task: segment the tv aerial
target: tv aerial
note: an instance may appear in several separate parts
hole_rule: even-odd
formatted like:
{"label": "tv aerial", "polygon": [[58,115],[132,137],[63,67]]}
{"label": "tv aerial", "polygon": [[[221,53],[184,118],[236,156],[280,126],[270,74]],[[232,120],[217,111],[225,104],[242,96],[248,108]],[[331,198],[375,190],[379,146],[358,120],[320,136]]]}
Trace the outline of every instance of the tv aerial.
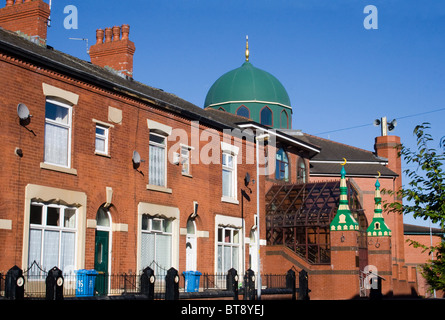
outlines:
{"label": "tv aerial", "polygon": [[81,41],[85,41],[86,43],[86,51],[88,55],[89,53],[89,40],[86,38],[68,38],[71,40]]}

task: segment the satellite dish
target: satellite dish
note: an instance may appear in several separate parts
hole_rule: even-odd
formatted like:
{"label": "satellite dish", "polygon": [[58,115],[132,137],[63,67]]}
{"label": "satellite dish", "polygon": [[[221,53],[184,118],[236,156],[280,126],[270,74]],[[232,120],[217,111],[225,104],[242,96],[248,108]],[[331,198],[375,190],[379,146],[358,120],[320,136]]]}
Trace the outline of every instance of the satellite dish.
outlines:
{"label": "satellite dish", "polygon": [[26,125],[29,124],[31,115],[30,114],[28,107],[24,104],[23,103],[19,103],[17,107],[17,113],[20,120],[20,124],[22,125]]}
{"label": "satellite dish", "polygon": [[373,123],[375,127],[376,126],[379,126],[381,123],[380,119],[375,119]]}
{"label": "satellite dish", "polygon": [[248,186],[250,182],[250,176],[248,172],[247,171],[244,179],[245,185],[246,186]]}
{"label": "satellite dish", "polygon": [[141,160],[140,154],[136,151],[133,151],[133,155],[132,160],[134,169],[135,169],[139,168]]}

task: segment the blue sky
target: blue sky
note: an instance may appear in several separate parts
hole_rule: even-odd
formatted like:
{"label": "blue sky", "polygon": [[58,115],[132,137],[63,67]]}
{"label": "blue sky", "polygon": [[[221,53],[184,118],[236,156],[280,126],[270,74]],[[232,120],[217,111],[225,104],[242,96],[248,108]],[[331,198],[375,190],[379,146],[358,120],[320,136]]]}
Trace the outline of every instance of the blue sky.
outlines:
{"label": "blue sky", "polygon": [[[182,98],[202,107],[208,90],[215,80],[224,73],[238,67],[244,62],[245,36],[249,36],[250,61],[254,65],[275,75],[287,89],[293,109],[293,128],[312,134],[372,151],[375,136],[380,135],[380,128],[372,126],[374,119],[386,116],[388,120],[397,119],[398,124],[393,134],[400,136],[405,145],[415,148],[415,140],[412,131],[417,124],[430,121],[432,128],[431,133],[436,140],[434,147],[439,148],[439,140],[445,133],[443,124],[445,119],[445,2],[434,0],[334,0],[150,0],[118,1],[52,0],[52,23],[48,33],[48,44],[59,50],[89,61],[85,43],[68,38],[89,38],[89,45],[95,44],[95,29],[130,24],[130,39],[137,45],[134,60],[134,79],[175,94]],[[64,29],[64,20],[68,15],[63,12],[66,5],[74,5],[78,10],[78,29]],[[363,12],[367,4],[377,7],[378,29],[366,30],[362,22],[369,15]],[[414,223],[410,217],[405,217],[405,223]],[[428,225],[428,222],[416,220],[417,224]]]}

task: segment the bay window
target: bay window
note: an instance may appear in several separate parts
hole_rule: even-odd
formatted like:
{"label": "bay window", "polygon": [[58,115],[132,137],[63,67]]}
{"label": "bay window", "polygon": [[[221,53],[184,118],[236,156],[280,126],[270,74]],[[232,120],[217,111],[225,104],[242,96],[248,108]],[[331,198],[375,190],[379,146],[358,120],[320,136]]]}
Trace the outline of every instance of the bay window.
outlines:
{"label": "bay window", "polygon": [[48,270],[55,266],[62,270],[66,270],[75,266],[75,260],[77,228],[77,208],[61,205],[32,202],[30,211],[29,244],[28,260],[30,264],[35,261],[44,269]]}
{"label": "bay window", "polygon": [[217,244],[217,273],[225,273],[232,268],[240,270],[239,262],[240,248],[240,233],[238,229],[234,228],[220,226],[218,227]]}
{"label": "bay window", "polygon": [[172,263],[172,222],[170,219],[160,218],[156,218],[145,214],[142,215],[141,246],[141,260],[142,268],[149,266],[159,275],[163,268],[164,272],[171,267]]}

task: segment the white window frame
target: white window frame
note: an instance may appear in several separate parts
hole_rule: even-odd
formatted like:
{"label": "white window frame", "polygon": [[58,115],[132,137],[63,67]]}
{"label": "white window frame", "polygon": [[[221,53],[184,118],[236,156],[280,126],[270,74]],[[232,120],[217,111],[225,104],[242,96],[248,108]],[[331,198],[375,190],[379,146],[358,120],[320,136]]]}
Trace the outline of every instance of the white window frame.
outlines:
{"label": "white window frame", "polygon": [[[109,127],[96,123],[95,130],[95,152],[96,154],[105,155],[109,155]],[[96,143],[97,139],[103,140],[104,142],[104,149],[106,150],[99,150],[97,149],[97,145]],[[97,133],[97,129],[105,130],[103,135]]]}
{"label": "white window frame", "polygon": [[[163,185],[155,184],[153,180],[151,180],[152,178],[150,174],[150,170],[152,165],[150,155],[149,156],[149,175],[148,180],[149,178],[148,184],[154,186],[167,188],[167,136],[153,132],[150,132],[149,142],[149,146],[155,147],[164,149],[163,150],[164,155],[164,159],[163,170],[164,170]],[[150,139],[152,135],[164,139],[164,144],[162,144],[155,142]]]}
{"label": "white window frame", "polygon": [[[221,201],[223,202],[227,202],[235,204],[239,204],[239,201],[237,199],[237,166],[238,162],[237,155],[238,157],[239,148],[230,144],[221,141],[222,158],[221,187],[222,188],[221,193],[222,194]],[[224,191],[224,178],[223,171],[228,171],[231,173],[232,183],[230,187],[230,194],[225,196]],[[227,161],[223,160],[228,157],[232,157],[232,167],[227,166]]]}
{"label": "white window frame", "polygon": [[[236,199],[235,197],[236,192],[235,187],[236,183],[235,182],[236,176],[235,174],[236,170],[236,166],[234,163],[236,160],[235,156],[230,153],[224,152],[223,151],[222,158],[222,169],[223,173],[222,178],[222,197],[225,198],[232,199]],[[224,172],[228,172],[230,177],[230,182],[230,183],[229,188],[224,188],[225,184],[229,182],[224,180],[225,175]],[[228,190],[228,194],[224,194],[226,189]]]}
{"label": "white window frame", "polygon": [[51,162],[47,160],[45,156],[46,152],[47,144],[46,137],[44,139],[44,163],[65,168],[71,168],[71,162],[72,128],[72,105],[58,101],[53,99],[47,98],[45,102],[45,112],[46,114],[46,104],[49,103],[61,107],[68,109],[68,123],[66,124],[50,119],[46,118],[45,114],[45,131],[46,131],[46,125],[49,124],[68,129],[67,154],[67,164],[65,165],[60,164]]}
{"label": "white window frame", "polygon": [[[165,235],[170,237],[170,251],[168,259],[170,260],[170,265],[173,265],[173,244],[174,246],[173,239],[173,222],[171,219],[154,217],[148,214],[141,214],[141,220],[147,218],[148,220],[147,228],[144,230],[142,220],[141,223],[141,234],[153,234],[154,238],[154,250],[153,255],[155,259],[156,264],[150,267],[155,271],[155,274],[160,274],[160,270],[158,270],[158,261],[156,261],[156,257],[158,254],[156,246],[156,235]],[[153,229],[153,221],[159,221],[160,223],[161,229]],[[170,230],[167,230],[166,221],[168,220]],[[160,266],[167,269],[172,266]],[[143,253],[141,250],[141,259]],[[147,266],[142,266],[143,269]]]}
{"label": "white window frame", "polygon": [[181,144],[180,147],[180,162],[182,166],[181,171],[182,175],[191,176],[190,157],[192,147],[185,145]]}
{"label": "white window frame", "polygon": [[[225,260],[225,249],[230,247],[230,263],[229,263],[230,267],[238,270],[240,269],[240,257],[241,245],[240,245],[242,233],[240,229],[231,227],[223,226],[219,225],[217,229],[217,233],[216,237],[217,243],[216,259],[217,263],[216,267],[217,273],[227,273],[228,270],[224,270],[224,268],[227,263]],[[234,254],[233,250],[236,248],[237,249],[236,256],[237,261],[235,263],[233,260]],[[228,231],[229,233],[229,240],[227,243],[225,240],[225,236]],[[218,262],[220,253],[221,255],[221,266]],[[238,238],[237,242],[234,241],[236,232]],[[220,231],[221,233],[221,240],[220,237]]]}
{"label": "white window frame", "polygon": [[[45,248],[45,231],[59,232],[58,241],[57,266],[68,273],[67,267],[71,267],[73,271],[77,263],[77,248],[79,217],[78,208],[69,206],[54,204],[49,203],[49,204],[33,201],[32,200],[30,206],[42,207],[41,223],[37,224],[31,223],[31,214],[32,210],[30,210],[29,231],[29,239],[30,243],[28,249],[28,260],[30,264],[36,259],[31,260],[29,256],[30,255],[31,239],[31,230],[41,230],[40,247],[40,255],[38,263],[40,267],[48,270],[55,265],[43,265],[45,254],[44,250]],[[66,266],[61,266],[62,248],[63,250],[62,241],[62,233],[70,233],[74,234],[74,245],[73,252],[74,260],[72,265]],[[48,225],[47,216],[48,208],[55,208],[59,209],[59,225],[57,226]],[[71,210],[75,210],[74,223],[74,227],[66,227],[63,225],[65,220],[65,209]],[[30,272],[35,272],[36,270]]]}

